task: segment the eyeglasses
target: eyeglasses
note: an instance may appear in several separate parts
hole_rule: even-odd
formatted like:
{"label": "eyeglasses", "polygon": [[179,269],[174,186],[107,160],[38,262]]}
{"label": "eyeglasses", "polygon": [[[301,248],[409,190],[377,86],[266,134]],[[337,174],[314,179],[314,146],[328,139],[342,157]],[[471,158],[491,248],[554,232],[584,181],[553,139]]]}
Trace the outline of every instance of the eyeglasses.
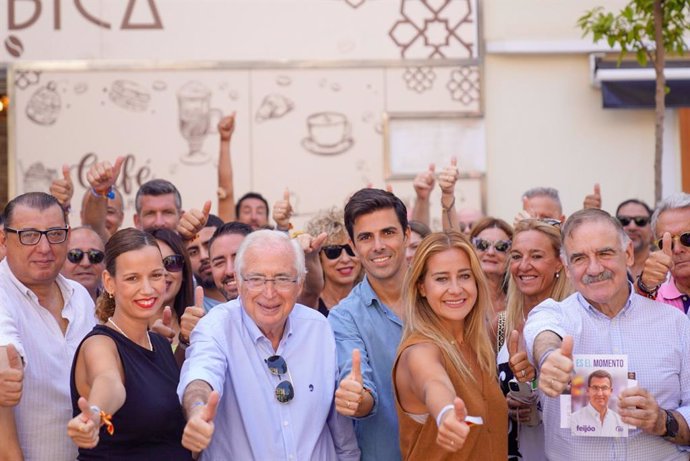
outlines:
{"label": "eyeglasses", "polygon": [[297,282],[297,278],[293,278],[285,276],[278,276],[273,278],[269,278],[259,275],[252,275],[247,277],[243,276],[241,277],[251,291],[259,291],[263,290],[268,282],[273,282],[274,288],[278,291],[288,291],[294,287]]}
{"label": "eyeglasses", "polygon": [[511,244],[511,240],[498,240],[494,242],[489,241],[478,237],[472,238],[472,242],[477,250],[482,251],[488,251],[492,246],[496,251],[504,253],[510,249]]}
{"label": "eyeglasses", "polygon": [[335,260],[341,256],[343,249],[351,258],[356,255],[348,243],[343,245],[330,245],[322,247],[321,251],[324,253],[329,260]]}
{"label": "eyeglasses", "polygon": [[51,244],[59,244],[65,242],[68,234],[69,227],[59,228],[50,228],[44,231],[31,228],[18,230],[13,228],[5,227],[5,232],[15,233],[18,235],[20,243],[24,245],[31,246],[38,244],[42,235],[45,235],[47,240]]}
{"label": "eyeglasses", "polygon": [[68,251],[67,258],[71,263],[75,264],[79,264],[83,259],[84,255],[87,255],[88,259],[91,264],[98,264],[102,262],[105,256],[104,252],[99,250],[93,249],[86,251],[76,248]]}
{"label": "eyeglasses", "polygon": [[601,392],[605,393],[611,390],[611,387],[607,386],[606,385],[602,386],[591,385],[590,388],[591,389],[596,393]]}
{"label": "eyeglasses", "polygon": [[[675,245],[675,240],[678,240],[682,245],[686,247],[690,247],[690,232],[686,232],[678,236],[672,236],[672,243],[671,248],[673,249]],[[663,251],[663,239],[659,239],[656,243],[659,249]]]}
{"label": "eyeglasses", "polygon": [[274,355],[265,359],[265,363],[267,364],[269,371],[280,379],[282,375],[288,374],[288,380],[280,381],[275,390],[275,396],[279,403],[287,403],[294,398],[295,395],[291,377],[285,360],[280,355]]}
{"label": "eyeglasses", "polygon": [[639,216],[632,217],[624,216],[617,216],[618,220],[623,227],[627,227],[633,221],[637,227],[645,227],[649,223],[650,219],[649,217]]}
{"label": "eyeglasses", "polygon": [[178,254],[174,254],[166,257],[162,260],[164,266],[167,272],[179,272],[183,270],[184,265],[185,261],[183,256]]}

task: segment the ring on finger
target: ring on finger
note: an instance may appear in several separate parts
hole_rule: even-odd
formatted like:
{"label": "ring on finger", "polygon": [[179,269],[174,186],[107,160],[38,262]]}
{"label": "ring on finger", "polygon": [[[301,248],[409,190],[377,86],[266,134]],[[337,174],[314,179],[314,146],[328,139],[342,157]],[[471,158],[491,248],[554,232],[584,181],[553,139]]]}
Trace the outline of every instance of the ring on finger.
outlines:
{"label": "ring on finger", "polygon": [[521,373],[521,375],[524,379],[526,376],[526,370],[523,369]]}

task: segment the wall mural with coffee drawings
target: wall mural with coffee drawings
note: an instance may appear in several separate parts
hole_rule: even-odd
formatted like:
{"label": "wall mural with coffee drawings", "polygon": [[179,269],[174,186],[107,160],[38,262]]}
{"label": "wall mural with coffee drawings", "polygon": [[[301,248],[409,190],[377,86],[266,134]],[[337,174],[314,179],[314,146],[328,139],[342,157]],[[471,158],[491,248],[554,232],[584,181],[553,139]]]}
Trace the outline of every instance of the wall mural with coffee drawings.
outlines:
{"label": "wall mural with coffee drawings", "polygon": [[[300,225],[326,204],[339,203],[354,191],[369,184],[385,187],[383,116],[386,112],[422,111],[480,115],[479,88],[464,83],[471,75],[452,66],[428,66],[412,72],[408,67],[333,68],[219,69],[194,70],[172,69],[130,69],[60,70],[18,65],[10,69],[11,101],[15,108],[11,152],[14,159],[14,194],[34,190],[48,191],[51,181],[61,175],[62,165],[68,163],[75,188],[75,204],[87,188],[86,173],[93,162],[127,157],[118,184],[125,198],[126,222],[131,223],[135,194],[139,185],[153,178],[166,178],[178,185],[184,199],[183,208],[200,208],[205,200],[216,198],[219,139],[216,127],[221,117],[235,111],[237,119],[231,147],[236,197],[250,190],[260,191],[272,202],[281,198],[286,186],[295,198],[295,224]],[[394,179],[393,188],[406,202],[412,199],[411,179]],[[465,194],[479,207],[480,194],[471,184]],[[459,82],[452,89],[437,83],[452,80]],[[406,159],[426,152],[402,152]],[[78,223],[77,210],[71,218]],[[476,155],[484,155],[482,145]],[[463,97],[469,90],[474,97]]]}

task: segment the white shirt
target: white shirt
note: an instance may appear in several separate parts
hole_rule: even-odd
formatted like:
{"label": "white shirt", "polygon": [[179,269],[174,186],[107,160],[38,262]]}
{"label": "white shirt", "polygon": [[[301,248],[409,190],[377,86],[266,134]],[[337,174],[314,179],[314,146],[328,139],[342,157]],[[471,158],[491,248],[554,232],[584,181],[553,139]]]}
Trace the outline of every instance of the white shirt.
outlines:
{"label": "white shirt", "polygon": [[20,444],[26,461],[63,461],[73,461],[77,455],[77,448],[67,435],[67,423],[73,417],[70,393],[70,372],[75,351],[83,338],[95,326],[94,304],[86,289],[77,283],[58,275],[56,281],[64,299],[63,316],[69,322],[64,336],[55,319],[48,310],[39,305],[37,296],[13,275],[5,258],[0,264],[0,345],[13,344],[25,360],[23,389],[20,403],[15,408],[15,417]]}
{"label": "white shirt", "polygon": [[600,414],[589,402],[586,406],[578,410],[571,415],[571,429],[574,435],[612,437],[619,437],[623,435],[624,428],[619,414],[609,408],[606,412],[602,423]]}

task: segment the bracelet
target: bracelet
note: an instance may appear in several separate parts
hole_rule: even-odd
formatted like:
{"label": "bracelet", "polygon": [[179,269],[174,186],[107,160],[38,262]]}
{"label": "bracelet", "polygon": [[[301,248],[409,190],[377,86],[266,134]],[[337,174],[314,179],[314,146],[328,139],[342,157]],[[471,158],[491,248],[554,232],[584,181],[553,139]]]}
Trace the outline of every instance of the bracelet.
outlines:
{"label": "bracelet", "polygon": [[189,338],[185,339],[183,337],[181,331],[178,335],[178,338],[179,344],[183,345],[184,347],[188,347],[190,344]]}
{"label": "bracelet", "polygon": [[197,401],[193,403],[190,408],[195,408],[199,406],[205,405],[206,403],[202,401]]}
{"label": "bracelet", "polygon": [[637,278],[636,282],[639,289],[647,298],[651,299],[655,299],[658,291],[661,285],[661,283],[655,287],[650,289],[642,281],[643,271]]}
{"label": "bracelet", "polygon": [[455,203],[455,196],[453,196],[453,198],[450,204],[446,207],[443,204],[443,202],[441,202],[441,206],[443,211],[447,213],[448,211],[449,213],[450,209],[454,207]]}
{"label": "bracelet", "polygon": [[453,404],[449,404],[445,406],[444,406],[439,413],[436,418],[437,427],[440,427],[443,416],[449,411],[454,409],[454,405]]}
{"label": "bracelet", "polygon": [[103,191],[98,191],[96,190],[92,187],[89,189],[92,195],[96,197],[105,197],[111,199],[115,199],[115,192],[113,186],[110,186],[107,190]]}
{"label": "bracelet", "polygon": [[112,415],[108,414],[104,411],[100,409],[97,405],[93,405],[89,407],[93,413],[99,416],[99,427],[105,424],[107,433],[112,436],[115,430],[112,421]]}

